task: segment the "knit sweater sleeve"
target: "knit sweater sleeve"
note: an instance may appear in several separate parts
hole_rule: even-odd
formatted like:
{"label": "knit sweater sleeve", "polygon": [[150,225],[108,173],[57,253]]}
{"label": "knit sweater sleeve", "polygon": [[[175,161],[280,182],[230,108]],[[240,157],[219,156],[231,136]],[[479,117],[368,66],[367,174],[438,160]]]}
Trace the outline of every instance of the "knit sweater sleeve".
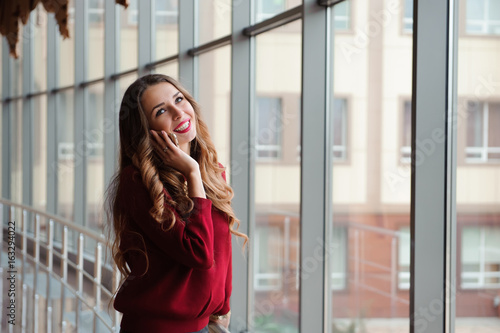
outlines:
{"label": "knit sweater sleeve", "polygon": [[[226,278],[225,291],[225,298],[223,306],[216,314],[218,315],[222,315],[227,314],[230,310],[230,299],[232,292],[232,248],[231,241],[230,241],[228,266]],[[226,175],[224,170],[222,173],[223,180],[226,181]],[[223,167],[222,164],[219,163],[220,166]],[[231,234],[228,236],[231,237]]]}
{"label": "knit sweater sleeve", "polygon": [[[147,237],[162,251],[167,255],[185,265],[194,268],[208,269],[212,267],[214,260],[213,246],[214,236],[211,212],[212,203],[209,199],[192,197],[194,207],[188,218],[181,220],[178,215],[173,228],[167,231],[149,213],[153,205],[151,198],[136,169],[128,168],[123,171],[121,181],[122,189],[119,198],[125,211],[132,223],[136,224],[143,234]],[[174,209],[166,205],[166,209]]]}

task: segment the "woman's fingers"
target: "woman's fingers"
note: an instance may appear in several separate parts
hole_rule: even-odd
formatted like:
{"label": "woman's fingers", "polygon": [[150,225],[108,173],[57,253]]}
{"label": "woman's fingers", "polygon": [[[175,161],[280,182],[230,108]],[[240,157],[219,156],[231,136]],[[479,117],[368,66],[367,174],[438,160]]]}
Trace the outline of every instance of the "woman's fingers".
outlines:
{"label": "woman's fingers", "polygon": [[153,130],[150,131],[154,139],[153,142],[154,146],[156,147],[159,152],[168,153],[166,152],[170,149],[174,149],[175,147],[172,142],[168,137],[166,133],[167,132],[162,131],[161,134]]}

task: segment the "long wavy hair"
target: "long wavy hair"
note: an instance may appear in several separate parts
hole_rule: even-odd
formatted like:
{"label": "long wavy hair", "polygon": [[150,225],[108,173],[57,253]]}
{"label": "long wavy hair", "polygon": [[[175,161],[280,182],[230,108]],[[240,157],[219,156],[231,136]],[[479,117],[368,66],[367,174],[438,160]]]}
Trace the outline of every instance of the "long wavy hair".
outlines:
{"label": "long wavy hair", "polygon": [[[120,244],[126,230],[127,217],[120,207],[117,198],[119,191],[121,174],[125,167],[132,165],[138,169],[143,183],[148,190],[153,206],[149,213],[162,227],[165,232],[171,229],[177,222],[176,214],[165,206],[169,205],[174,208],[180,216],[186,216],[193,210],[193,202],[188,196],[184,177],[180,172],[164,164],[158,154],[153,147],[149,124],[141,105],[141,99],[144,92],[148,87],[164,82],[170,83],[178,89],[192,106],[196,116],[196,137],[191,141],[190,154],[199,164],[201,175],[207,198],[212,201],[212,205],[226,215],[231,233],[243,238],[245,244],[248,239],[246,235],[237,231],[240,222],[236,217],[231,206],[231,200],[234,194],[232,189],[224,180],[221,175],[225,169],[218,163],[217,154],[209,134],[208,128],[201,118],[199,106],[189,92],[178,82],[169,76],[158,74],[152,74],[141,77],[128,87],[122,99],[119,116],[120,147],[119,158],[119,167],[107,190],[106,197],[106,210],[109,222],[110,232],[114,239],[111,247],[113,259],[124,278],[130,274],[130,269],[126,264],[125,255],[126,251],[135,250],[141,252],[146,256],[146,274],[149,265],[145,248],[129,249],[120,249]],[[170,196],[164,196],[164,187]],[[140,238],[144,246],[144,240],[141,235],[137,234]]]}

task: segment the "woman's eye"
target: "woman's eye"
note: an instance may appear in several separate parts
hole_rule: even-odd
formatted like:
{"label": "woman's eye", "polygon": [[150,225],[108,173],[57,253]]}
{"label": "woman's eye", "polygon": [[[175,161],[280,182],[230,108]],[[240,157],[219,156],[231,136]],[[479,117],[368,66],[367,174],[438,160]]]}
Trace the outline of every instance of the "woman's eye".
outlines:
{"label": "woman's eye", "polygon": [[165,111],[166,113],[166,110],[162,108],[158,110],[156,114],[157,117],[164,113]]}
{"label": "woman's eye", "polygon": [[181,102],[183,99],[184,98],[180,96],[176,98],[175,101],[177,103]]}

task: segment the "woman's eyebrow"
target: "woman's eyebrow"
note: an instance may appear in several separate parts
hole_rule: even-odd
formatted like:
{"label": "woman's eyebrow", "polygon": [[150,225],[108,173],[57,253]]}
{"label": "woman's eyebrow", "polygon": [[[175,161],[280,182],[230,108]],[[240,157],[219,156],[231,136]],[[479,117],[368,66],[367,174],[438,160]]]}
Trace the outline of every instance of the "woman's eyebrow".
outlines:
{"label": "woman's eyebrow", "polygon": [[152,108],[151,113],[158,107],[165,104],[166,103],[162,102]]}
{"label": "woman's eyebrow", "polygon": [[[165,104],[166,103],[162,102],[152,108],[151,113],[158,107]],[[174,98],[182,92],[178,91],[173,95],[173,99]]]}

